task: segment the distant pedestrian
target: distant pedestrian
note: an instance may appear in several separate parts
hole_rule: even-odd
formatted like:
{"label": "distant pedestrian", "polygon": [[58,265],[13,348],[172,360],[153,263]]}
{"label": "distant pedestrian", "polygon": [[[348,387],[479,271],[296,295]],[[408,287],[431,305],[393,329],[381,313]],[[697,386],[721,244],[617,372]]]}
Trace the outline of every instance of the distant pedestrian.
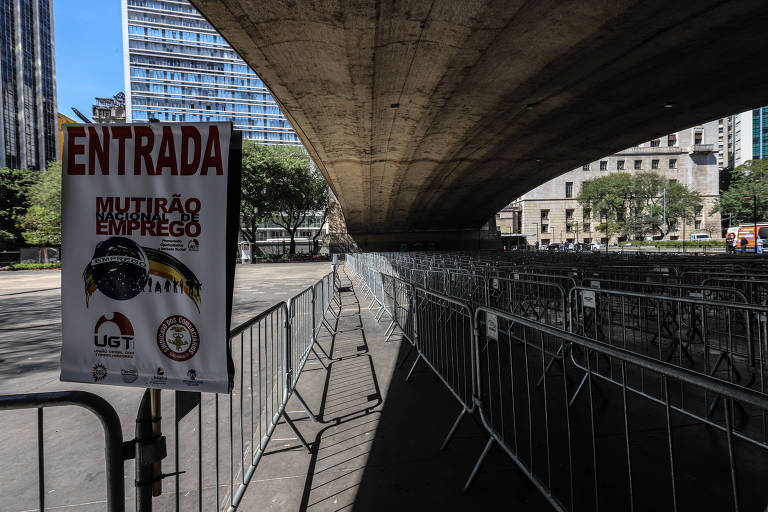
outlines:
{"label": "distant pedestrian", "polygon": [[726,237],[726,252],[727,254],[731,254],[735,253],[735,237],[734,233],[728,233]]}
{"label": "distant pedestrian", "polygon": [[743,236],[740,242],[741,247],[742,255],[745,255],[747,250],[748,242],[747,238]]}
{"label": "distant pedestrian", "polygon": [[535,246],[535,248],[538,252],[539,248],[539,241],[536,241]]}

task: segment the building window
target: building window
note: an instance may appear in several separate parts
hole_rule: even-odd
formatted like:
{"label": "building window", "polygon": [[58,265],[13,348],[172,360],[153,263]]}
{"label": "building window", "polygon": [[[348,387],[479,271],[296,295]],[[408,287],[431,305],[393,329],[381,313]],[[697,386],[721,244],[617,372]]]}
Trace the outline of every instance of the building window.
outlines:
{"label": "building window", "polygon": [[589,208],[584,208],[583,211],[583,221],[586,223],[590,219],[591,215],[591,209]]}
{"label": "building window", "polygon": [[583,225],[583,231],[586,232],[591,232],[591,224],[587,222],[586,221]]}
{"label": "building window", "polygon": [[589,171],[590,169],[590,165],[588,164],[586,164],[582,166],[583,171]]}
{"label": "building window", "polygon": [[653,159],[652,162],[651,168],[654,169],[659,169],[659,160],[657,159]]}
{"label": "building window", "polygon": [[574,209],[566,209],[565,214],[566,220],[569,221],[573,219],[573,217]]}
{"label": "building window", "polygon": [[542,209],[541,211],[540,209],[540,215],[541,221],[545,221],[548,220],[549,212],[549,211],[547,208],[546,210]]}
{"label": "building window", "polygon": [[624,170],[624,165],[625,161],[623,160],[618,160],[617,163],[617,170]]}
{"label": "building window", "polygon": [[542,233],[547,233],[548,231],[548,224],[543,224],[542,223],[541,228]]}
{"label": "building window", "polygon": [[722,126],[721,125],[718,129],[718,133],[723,133],[724,131]]}
{"label": "building window", "polygon": [[639,170],[642,169],[642,161],[640,160],[635,160],[634,163],[634,168],[635,170]]}
{"label": "building window", "polygon": [[650,141],[650,147],[659,147],[660,145],[660,139],[655,139]]}
{"label": "building window", "polygon": [[696,220],[694,224],[694,226],[696,230],[700,230],[701,228],[701,220]]}
{"label": "building window", "polygon": [[565,185],[565,197],[570,199],[573,195],[573,182],[566,182]]}
{"label": "building window", "polygon": [[589,244],[592,242],[592,238],[586,237],[583,239],[584,243]]}
{"label": "building window", "polygon": [[550,244],[550,239],[542,239],[541,243],[542,241],[541,247],[545,247]]}
{"label": "building window", "polygon": [[668,146],[671,147],[676,146],[677,142],[677,138],[676,134],[670,134],[672,135],[668,135]]}
{"label": "building window", "polygon": [[677,167],[677,159],[669,159],[669,168],[672,169],[676,169]]}
{"label": "building window", "polygon": [[695,212],[695,216],[701,216],[702,212],[702,208],[700,207],[698,208],[697,208]]}
{"label": "building window", "polygon": [[600,170],[603,171],[607,170],[607,161],[600,161]]}
{"label": "building window", "polygon": [[697,131],[694,135],[694,144],[699,145],[697,144],[702,144],[703,134],[703,132],[701,131]]}

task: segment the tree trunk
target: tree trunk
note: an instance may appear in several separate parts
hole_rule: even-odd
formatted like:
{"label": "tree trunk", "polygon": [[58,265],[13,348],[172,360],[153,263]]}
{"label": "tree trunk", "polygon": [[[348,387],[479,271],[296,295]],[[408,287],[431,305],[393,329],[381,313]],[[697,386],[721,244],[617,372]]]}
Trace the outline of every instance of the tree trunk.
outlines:
{"label": "tree trunk", "polygon": [[290,232],[289,230],[290,236],[289,255],[294,257],[295,253],[296,246],[295,237],[295,230],[291,230]]}

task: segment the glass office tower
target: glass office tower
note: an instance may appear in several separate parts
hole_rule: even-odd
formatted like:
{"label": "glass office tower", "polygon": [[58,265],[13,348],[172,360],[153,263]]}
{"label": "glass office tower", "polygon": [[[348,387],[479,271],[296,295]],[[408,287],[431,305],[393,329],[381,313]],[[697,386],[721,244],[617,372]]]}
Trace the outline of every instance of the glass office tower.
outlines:
{"label": "glass office tower", "polygon": [[153,118],[163,121],[203,122],[208,121],[232,121],[236,129],[243,131],[244,137],[265,144],[282,144],[299,145],[300,141],[262,81],[187,0],[122,0],[124,64],[125,68],[127,121],[140,122]]}
{"label": "glass office tower", "polygon": [[44,169],[47,163],[58,157],[57,129],[52,0],[0,0],[0,167]]}

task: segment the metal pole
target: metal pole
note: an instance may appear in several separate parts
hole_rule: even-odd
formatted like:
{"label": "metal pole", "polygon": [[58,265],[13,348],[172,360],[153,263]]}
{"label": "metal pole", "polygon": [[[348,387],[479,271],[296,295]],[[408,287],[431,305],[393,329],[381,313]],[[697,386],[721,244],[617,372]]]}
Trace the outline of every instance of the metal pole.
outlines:
{"label": "metal pole", "polygon": [[663,225],[664,227],[663,240],[666,240],[667,232],[668,228],[667,227],[666,204],[666,187],[664,188],[663,199]]}
{"label": "metal pole", "polygon": [[753,197],[753,212],[754,234],[753,238],[755,246],[755,254],[757,254],[758,233],[757,224],[757,208],[756,199],[757,193],[756,189],[752,189],[754,190]]}
{"label": "metal pole", "polygon": [[158,446],[154,444],[161,436],[161,401],[159,389],[147,389],[142,398],[136,418],[135,443],[136,512],[152,512],[152,497],[161,495],[162,488],[162,472],[161,461],[155,461],[148,463],[141,463],[146,459],[152,459],[158,456],[164,457],[164,453],[158,453]]}
{"label": "metal pole", "polygon": [[153,466],[149,465],[141,465],[139,455],[142,448],[141,443],[152,438],[152,418],[150,403],[150,394],[151,390],[147,389],[142,398],[136,418],[135,437],[135,448],[136,452],[135,467],[136,495],[136,512],[151,512],[152,508],[152,486],[139,484],[149,481],[153,478]]}

